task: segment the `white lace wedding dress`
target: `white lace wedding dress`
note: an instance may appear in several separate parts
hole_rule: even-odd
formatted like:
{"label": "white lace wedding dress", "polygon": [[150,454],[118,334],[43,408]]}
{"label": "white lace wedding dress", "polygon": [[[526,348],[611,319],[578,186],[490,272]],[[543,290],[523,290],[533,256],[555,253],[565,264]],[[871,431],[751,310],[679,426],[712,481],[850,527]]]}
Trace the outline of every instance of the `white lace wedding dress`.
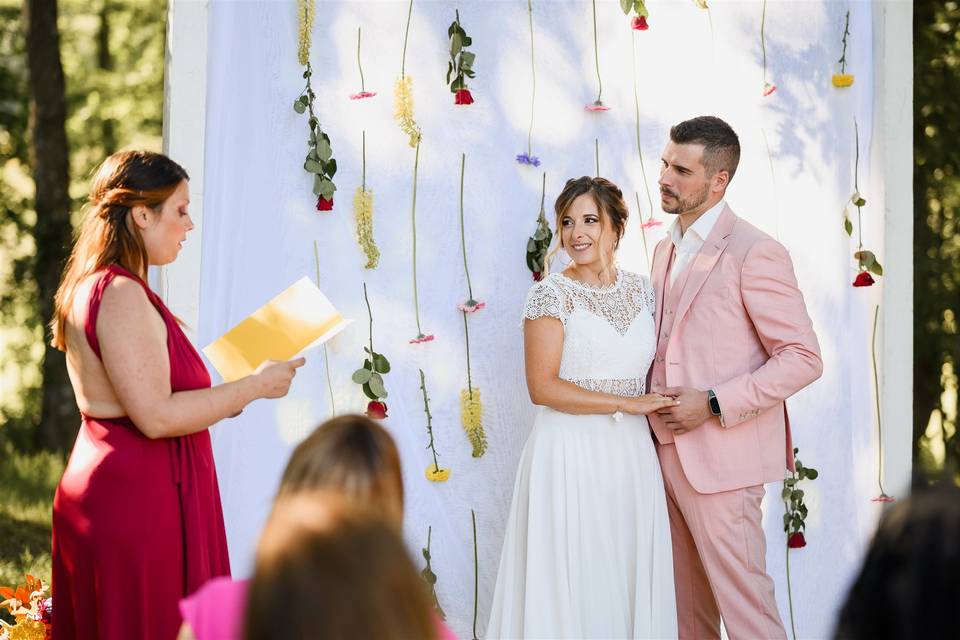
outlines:
{"label": "white lace wedding dress", "polygon": [[[610,415],[571,415],[541,406],[521,456],[486,638],[677,638],[677,625],[670,532],[660,466],[645,416],[624,415],[617,421]],[[654,296],[648,278],[620,270],[614,283],[601,289],[553,273],[530,289],[524,311],[526,320],[549,316],[560,319],[565,329],[559,376],[586,389],[625,396],[644,394],[647,372],[655,353]]]}

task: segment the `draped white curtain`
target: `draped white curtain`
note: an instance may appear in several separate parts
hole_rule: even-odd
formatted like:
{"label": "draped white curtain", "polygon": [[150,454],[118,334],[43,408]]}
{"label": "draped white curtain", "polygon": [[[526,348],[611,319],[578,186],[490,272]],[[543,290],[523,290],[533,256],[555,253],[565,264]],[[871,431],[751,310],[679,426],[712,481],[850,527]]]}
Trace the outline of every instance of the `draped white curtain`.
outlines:
{"label": "draped white curtain", "polygon": [[[206,345],[296,279],[316,273],[313,246],[318,243],[320,287],[354,324],[328,346],[330,378],[337,412],[362,412],[366,401],[349,374],[361,364],[368,335],[362,283],[366,282],[374,315],[374,347],[394,364],[386,379],[390,417],[384,423],[401,446],[407,495],[405,536],[418,563],[430,527],[439,598],[453,629],[464,638],[474,633],[474,556],[471,510],[476,514],[479,571],[476,633],[483,635],[517,461],[534,416],[523,379],[520,311],[531,278],[523,260],[528,236],[535,230],[545,170],[547,215],[566,178],[595,173],[597,147],[600,173],[622,187],[632,212],[619,258],[622,267],[648,273],[636,200],[648,214],[646,190],[655,191],[660,156],[670,125],[695,115],[719,114],[740,134],[743,158],[726,199],[737,214],[775,236],[789,249],[823,350],[825,375],[789,401],[794,437],[804,463],[820,470],[819,480],[805,483],[808,547],[790,553],[792,590],[798,637],[826,637],[877,515],[877,457],[869,347],[872,313],[881,289],[853,289],[855,239],[843,233],[842,212],[854,186],[854,118],[860,129],[859,184],[868,201],[863,218],[864,244],[881,248],[884,225],[878,200],[884,180],[874,159],[873,4],[861,0],[768,1],[765,18],[766,78],[778,88],[763,97],[762,1],[712,1],[709,15],[690,0],[648,0],[650,31],[632,32],[616,1],[596,1],[599,67],[607,113],[585,111],[597,94],[591,2],[533,1],[536,84],[532,140],[541,168],[518,165],[513,156],[526,150],[533,82],[526,1],[415,1],[405,69],[412,76],[416,119],[423,129],[417,192],[417,250],[421,321],[436,341],[414,346],[411,204],[414,152],[393,118],[393,82],[399,77],[408,2],[318,1],[311,56],[319,115],[337,158],[335,209],[318,213],[303,163],[308,133],[306,119],[291,108],[304,85],[297,59],[296,1],[211,1],[209,15],[205,124],[202,252],[189,278],[200,278],[198,345]],[[259,401],[213,430],[233,571],[247,575],[257,539],[289,452],[312,428],[332,415],[322,350],[314,350],[283,401]],[[467,384],[463,318],[455,306],[467,298],[460,247],[458,202],[460,154],[466,153],[465,197],[466,243],[474,293],[488,307],[469,318],[473,382],[481,391],[489,451],[476,460],[460,425],[458,392]],[[476,104],[457,108],[444,81],[448,57],[447,30],[456,10],[474,43],[476,79],[470,82]],[[361,135],[366,132],[366,185],[374,194],[374,235],[383,254],[378,269],[368,272],[355,238],[351,196],[361,180]],[[764,507],[769,560],[784,621],[789,621],[780,485],[770,485]],[[418,369],[425,371],[441,465],[453,470],[449,482],[434,485],[423,477],[430,458]],[[842,91],[831,86],[848,9],[851,33],[846,58],[856,84]],[[356,37],[361,26],[364,85],[378,96],[359,102],[347,98],[360,89]],[[645,185],[636,146],[634,78],[638,88]],[[651,250],[666,225],[647,231]]]}

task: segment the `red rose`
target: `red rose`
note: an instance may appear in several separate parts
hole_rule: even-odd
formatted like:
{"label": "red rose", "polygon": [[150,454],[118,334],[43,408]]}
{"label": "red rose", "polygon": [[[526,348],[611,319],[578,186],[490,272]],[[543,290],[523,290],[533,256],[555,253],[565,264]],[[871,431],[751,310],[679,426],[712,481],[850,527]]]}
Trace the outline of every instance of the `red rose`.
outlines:
{"label": "red rose", "polygon": [[321,195],[318,199],[316,207],[318,211],[332,211],[334,202],[332,198],[328,200]]}
{"label": "red rose", "polygon": [[460,89],[455,92],[455,105],[471,105],[474,101],[472,95],[468,89]]}
{"label": "red rose", "polygon": [[789,536],[787,544],[789,548],[801,548],[806,546],[806,542],[804,536],[802,532],[795,532]]}
{"label": "red rose", "polygon": [[534,271],[536,272],[533,272],[533,279],[536,283],[537,282],[541,281],[542,277],[542,273],[538,271]]}
{"label": "red rose", "polygon": [[367,407],[366,416],[372,419],[383,419],[387,417],[387,406],[384,402],[376,401],[370,401]]}
{"label": "red rose", "polygon": [[862,271],[858,273],[856,278],[852,284],[855,287],[864,287],[873,285],[875,281],[874,279],[868,271]]}
{"label": "red rose", "polygon": [[646,17],[642,16],[635,16],[631,21],[631,29],[643,31],[649,28]]}

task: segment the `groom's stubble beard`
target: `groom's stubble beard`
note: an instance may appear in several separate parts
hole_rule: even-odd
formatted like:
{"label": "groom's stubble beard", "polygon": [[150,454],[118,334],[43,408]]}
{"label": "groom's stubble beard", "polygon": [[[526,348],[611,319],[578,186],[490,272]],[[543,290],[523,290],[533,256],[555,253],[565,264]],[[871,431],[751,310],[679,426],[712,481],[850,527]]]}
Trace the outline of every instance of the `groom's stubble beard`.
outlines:
{"label": "groom's stubble beard", "polygon": [[[662,206],[664,212],[671,214],[681,215],[695,210],[703,205],[709,197],[709,183],[705,183],[702,189],[685,199],[677,199],[677,203],[669,208],[665,205]],[[676,198],[678,196],[673,192],[668,190],[665,192]],[[661,189],[662,193],[665,190]]]}

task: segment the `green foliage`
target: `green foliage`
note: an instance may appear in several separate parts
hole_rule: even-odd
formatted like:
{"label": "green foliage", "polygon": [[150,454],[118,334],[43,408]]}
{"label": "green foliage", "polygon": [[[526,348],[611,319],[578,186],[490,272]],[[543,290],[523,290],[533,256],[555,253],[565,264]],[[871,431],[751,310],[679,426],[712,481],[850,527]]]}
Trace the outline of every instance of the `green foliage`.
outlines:
{"label": "green foliage", "polygon": [[[60,0],[59,7],[61,58],[66,79],[67,133],[70,149],[70,186],[74,225],[79,222],[92,171],[108,154],[123,148],[161,149],[166,3],[149,0]],[[33,193],[31,170],[27,66],[21,1],[0,0],[0,215],[0,390],[0,442],[12,442],[22,449],[29,448],[39,416],[42,381],[39,366],[43,356],[44,326],[48,318],[40,318],[37,286],[32,279],[35,259]]]}
{"label": "green foliage", "polygon": [[957,436],[956,406],[948,397],[956,398],[956,371],[960,363],[960,343],[957,336],[957,315],[960,311],[960,236],[956,233],[960,218],[960,147],[956,142],[960,137],[960,6],[956,0],[944,2],[918,2],[914,3],[914,289],[914,468],[918,479],[945,473],[960,481],[960,440]]}

